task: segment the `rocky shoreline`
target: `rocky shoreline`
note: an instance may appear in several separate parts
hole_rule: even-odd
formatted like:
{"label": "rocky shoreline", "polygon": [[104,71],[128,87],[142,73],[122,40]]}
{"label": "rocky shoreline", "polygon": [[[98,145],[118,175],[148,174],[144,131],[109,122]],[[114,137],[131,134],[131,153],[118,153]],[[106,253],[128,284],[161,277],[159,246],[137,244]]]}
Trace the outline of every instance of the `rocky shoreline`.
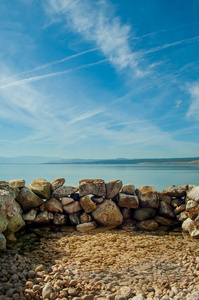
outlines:
{"label": "rocky shoreline", "polygon": [[147,300],[158,299],[167,300],[171,299],[182,300],[199,300],[199,240],[191,238],[189,234],[176,230],[165,233],[161,230],[148,233],[141,231],[114,229],[98,228],[91,232],[83,233],[76,231],[74,227],[67,227],[64,232],[51,232],[47,226],[30,231],[19,237],[17,242],[12,249],[9,249],[1,255],[0,260],[1,269],[0,300],[13,299],[17,300],[24,299],[43,299],[106,300],[125,300],[129,299],[140,300],[149,299]]}

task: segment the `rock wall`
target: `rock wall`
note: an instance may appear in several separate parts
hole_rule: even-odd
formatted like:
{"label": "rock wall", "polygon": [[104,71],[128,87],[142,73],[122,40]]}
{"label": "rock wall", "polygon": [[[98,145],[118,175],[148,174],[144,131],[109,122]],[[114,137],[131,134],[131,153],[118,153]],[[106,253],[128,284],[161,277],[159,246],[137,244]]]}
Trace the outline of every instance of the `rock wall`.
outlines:
{"label": "rock wall", "polygon": [[192,237],[199,237],[199,186],[190,185],[174,186],[165,189],[161,192],[156,191],[153,187],[149,186],[136,187],[131,184],[123,185],[121,180],[114,180],[106,183],[101,179],[84,179],[79,181],[79,186],[66,186],[64,178],[57,178],[51,183],[43,179],[35,179],[30,183],[29,188],[25,186],[25,181],[21,179],[0,182],[0,250],[6,250],[6,243],[11,243],[16,241],[15,232],[26,226],[54,226],[62,228],[63,226],[74,225],[79,232],[85,232],[94,229],[98,226],[103,226],[129,228],[132,230],[154,230],[171,228],[182,225],[183,230],[189,232]]}

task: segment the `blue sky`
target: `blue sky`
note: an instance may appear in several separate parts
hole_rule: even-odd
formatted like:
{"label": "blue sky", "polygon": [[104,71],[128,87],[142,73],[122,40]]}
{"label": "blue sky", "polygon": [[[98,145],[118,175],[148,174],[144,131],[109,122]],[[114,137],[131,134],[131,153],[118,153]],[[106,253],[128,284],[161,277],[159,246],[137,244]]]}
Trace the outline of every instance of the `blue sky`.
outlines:
{"label": "blue sky", "polygon": [[199,13],[199,1],[173,0],[141,0],[128,1],[116,0],[112,1],[78,0],[0,0],[0,156],[36,155],[69,158],[117,158],[190,157],[199,156]]}

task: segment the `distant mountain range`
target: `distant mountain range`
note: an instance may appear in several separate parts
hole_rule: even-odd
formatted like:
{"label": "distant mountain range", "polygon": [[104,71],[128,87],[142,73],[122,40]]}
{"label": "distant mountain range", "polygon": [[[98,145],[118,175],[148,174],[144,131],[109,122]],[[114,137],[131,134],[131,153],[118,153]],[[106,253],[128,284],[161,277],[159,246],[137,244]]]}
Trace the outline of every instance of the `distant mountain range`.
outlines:
{"label": "distant mountain range", "polygon": [[20,156],[18,157],[0,157],[0,164],[29,164],[27,163],[34,164],[199,164],[199,157],[179,158],[163,158],[129,159],[124,158],[108,159],[65,159],[57,157],[53,157],[31,156]]}

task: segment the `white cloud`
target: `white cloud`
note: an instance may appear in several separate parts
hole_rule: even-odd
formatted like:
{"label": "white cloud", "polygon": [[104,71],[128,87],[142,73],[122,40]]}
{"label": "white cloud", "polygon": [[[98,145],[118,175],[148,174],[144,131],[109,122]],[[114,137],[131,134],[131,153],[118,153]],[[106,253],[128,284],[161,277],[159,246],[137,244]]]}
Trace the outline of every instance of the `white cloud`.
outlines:
{"label": "white cloud", "polygon": [[116,68],[121,69],[128,67],[134,70],[135,74],[139,76],[142,74],[138,67],[138,62],[137,55],[132,51],[129,43],[131,26],[122,24],[119,18],[113,15],[113,7],[106,1],[101,1],[97,4],[91,1],[71,0],[48,0],[47,3],[46,10],[55,21],[64,21],[74,31],[82,35],[87,41],[93,41],[96,45]]}
{"label": "white cloud", "polygon": [[191,96],[192,100],[191,104],[190,105],[188,110],[187,115],[188,118],[192,118],[196,120],[199,120],[199,83],[197,83],[193,85],[189,88],[189,92]]}

